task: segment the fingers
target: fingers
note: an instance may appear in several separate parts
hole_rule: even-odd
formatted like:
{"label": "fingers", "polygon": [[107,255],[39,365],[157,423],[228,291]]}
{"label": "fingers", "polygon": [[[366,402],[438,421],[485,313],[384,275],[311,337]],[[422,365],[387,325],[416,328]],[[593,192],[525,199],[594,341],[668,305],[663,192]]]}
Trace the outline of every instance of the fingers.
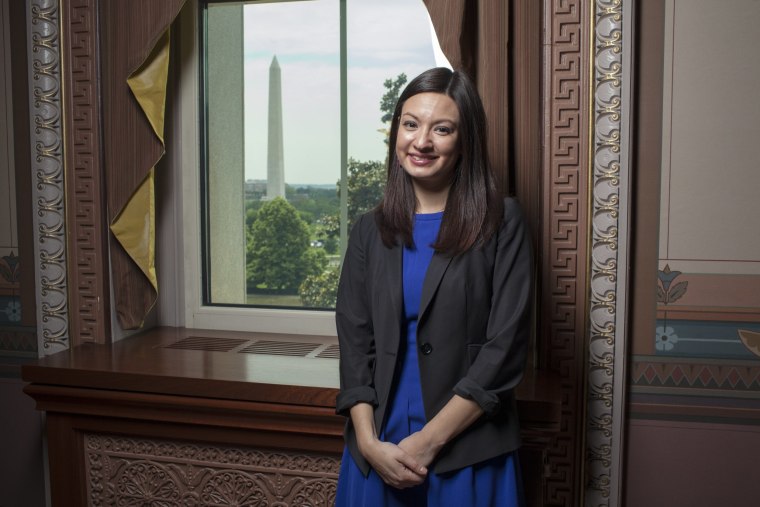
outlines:
{"label": "fingers", "polygon": [[386,442],[378,442],[379,445],[373,446],[365,456],[368,460],[376,472],[386,484],[399,489],[414,486],[422,483],[426,477],[427,469],[421,465],[412,457],[396,445]]}
{"label": "fingers", "polygon": [[421,484],[425,479],[425,474],[419,474],[398,461],[392,470],[388,470],[385,474],[378,473],[384,481],[387,484],[398,489],[402,489],[415,486]]}
{"label": "fingers", "polygon": [[398,458],[399,462],[407,469],[413,473],[420,475],[424,477],[427,473],[427,468],[419,463],[413,456],[404,451]]}

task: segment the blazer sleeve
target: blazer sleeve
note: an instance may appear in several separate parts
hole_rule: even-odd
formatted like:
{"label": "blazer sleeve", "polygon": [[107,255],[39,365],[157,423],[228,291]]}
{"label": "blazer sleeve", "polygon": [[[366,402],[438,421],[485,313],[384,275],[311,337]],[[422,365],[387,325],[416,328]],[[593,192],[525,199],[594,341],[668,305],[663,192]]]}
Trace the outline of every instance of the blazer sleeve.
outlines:
{"label": "blazer sleeve", "polygon": [[505,199],[504,220],[498,234],[492,281],[491,307],[486,329],[486,339],[464,378],[455,385],[454,393],[474,401],[484,410],[486,416],[493,416],[501,407],[501,403],[521,381],[526,361],[530,330],[529,321],[533,267],[531,248],[526,225],[519,207],[514,199]]}
{"label": "blazer sleeve", "polygon": [[339,372],[340,376],[340,391],[337,397],[336,410],[338,414],[348,415],[349,409],[359,402],[366,402],[376,406],[378,402],[373,379],[373,373],[375,362],[375,348],[374,333],[366,283],[367,277],[366,269],[367,239],[367,220],[373,220],[371,216],[363,215],[352,229],[341,271],[336,304],[336,324],[340,350]]}

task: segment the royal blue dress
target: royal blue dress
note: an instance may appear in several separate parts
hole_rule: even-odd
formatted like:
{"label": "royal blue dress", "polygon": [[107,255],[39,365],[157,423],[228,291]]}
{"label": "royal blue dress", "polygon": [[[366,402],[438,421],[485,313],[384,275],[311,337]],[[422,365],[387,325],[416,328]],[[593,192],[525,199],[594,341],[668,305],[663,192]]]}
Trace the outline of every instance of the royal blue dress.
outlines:
{"label": "royal blue dress", "polygon": [[[335,503],[336,507],[425,507],[464,506],[471,507],[522,506],[522,491],[517,460],[513,452],[469,467],[439,475],[430,471],[424,483],[416,487],[399,490],[385,484],[373,470],[365,477],[346,448],[342,460]],[[431,246],[437,238],[443,212],[428,214],[416,214],[413,231],[414,247],[403,250],[403,282],[406,340],[402,340],[399,353],[401,362],[386,420],[379,436],[380,440],[397,443],[423,427],[426,422],[422,397],[417,354],[416,338],[417,320],[424,278],[434,252]]]}

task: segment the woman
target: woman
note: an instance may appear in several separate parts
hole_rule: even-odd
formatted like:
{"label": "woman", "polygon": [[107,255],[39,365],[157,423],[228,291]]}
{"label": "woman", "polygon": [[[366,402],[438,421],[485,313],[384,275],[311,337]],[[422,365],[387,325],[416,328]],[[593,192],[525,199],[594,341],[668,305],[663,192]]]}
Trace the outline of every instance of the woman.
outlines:
{"label": "woman", "polygon": [[463,73],[436,67],[413,79],[401,95],[393,116],[389,141],[388,176],[384,198],[376,210],[361,217],[353,227],[340,279],[336,316],[341,355],[340,366],[341,389],[337,401],[337,412],[349,416],[345,434],[346,446],[339,479],[336,506],[466,506],[519,505],[521,494],[515,452],[519,445],[519,428],[513,391],[522,377],[529,335],[528,321],[532,265],[530,247],[521,213],[514,200],[499,198],[487,160],[484,110],[474,85]]}

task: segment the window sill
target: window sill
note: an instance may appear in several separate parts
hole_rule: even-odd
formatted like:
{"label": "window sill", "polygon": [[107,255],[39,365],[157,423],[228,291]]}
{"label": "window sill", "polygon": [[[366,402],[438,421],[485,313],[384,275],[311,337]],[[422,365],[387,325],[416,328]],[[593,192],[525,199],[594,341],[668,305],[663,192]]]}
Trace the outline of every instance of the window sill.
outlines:
{"label": "window sill", "polygon": [[[338,339],[333,336],[291,335],[163,327],[159,327],[109,345],[85,344],[23,366],[22,378],[31,384],[137,393],[247,402],[286,404],[333,410],[339,387],[338,360],[334,354]],[[559,428],[561,404],[558,376],[549,372],[536,370],[529,365],[525,376],[516,393],[521,422],[525,430],[555,431]],[[278,342],[296,346],[273,355],[258,351],[250,345],[273,341],[274,337]]]}

